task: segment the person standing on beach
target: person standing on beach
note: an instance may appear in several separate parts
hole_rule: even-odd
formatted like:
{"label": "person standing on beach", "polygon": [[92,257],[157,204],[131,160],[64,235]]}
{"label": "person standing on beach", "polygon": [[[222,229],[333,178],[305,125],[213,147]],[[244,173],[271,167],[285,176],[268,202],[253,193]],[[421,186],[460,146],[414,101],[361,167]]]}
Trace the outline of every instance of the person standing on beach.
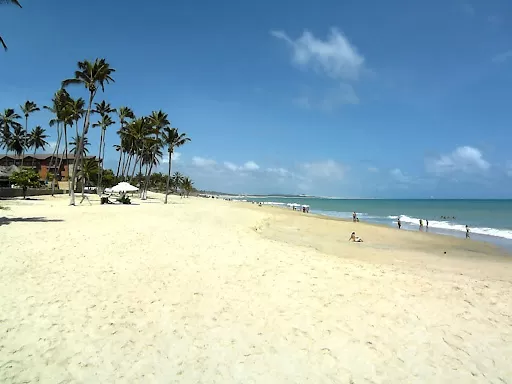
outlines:
{"label": "person standing on beach", "polygon": [[354,210],[352,217],[353,215],[353,222],[356,222],[357,215],[355,211]]}
{"label": "person standing on beach", "polygon": [[470,239],[470,230],[467,224],[466,226],[466,239]]}
{"label": "person standing on beach", "polygon": [[401,222],[400,217],[398,217],[397,224],[399,229],[401,229]]}

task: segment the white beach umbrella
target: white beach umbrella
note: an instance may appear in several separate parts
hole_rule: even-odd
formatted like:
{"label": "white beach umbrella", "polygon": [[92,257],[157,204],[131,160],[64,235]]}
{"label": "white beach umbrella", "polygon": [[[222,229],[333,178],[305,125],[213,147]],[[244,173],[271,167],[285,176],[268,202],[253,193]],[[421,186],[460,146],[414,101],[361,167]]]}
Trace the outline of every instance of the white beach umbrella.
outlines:
{"label": "white beach umbrella", "polygon": [[133,192],[138,191],[139,188],[136,187],[126,182],[122,182],[118,184],[116,186],[112,187],[111,191],[117,193],[120,192]]}

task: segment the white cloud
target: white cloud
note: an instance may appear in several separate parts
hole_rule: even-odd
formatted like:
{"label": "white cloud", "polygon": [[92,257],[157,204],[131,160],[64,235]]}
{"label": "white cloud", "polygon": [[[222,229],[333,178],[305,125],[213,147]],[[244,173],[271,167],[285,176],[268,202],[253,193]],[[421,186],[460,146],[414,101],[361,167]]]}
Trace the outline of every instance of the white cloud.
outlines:
{"label": "white cloud", "polygon": [[217,164],[215,160],[211,159],[204,158],[196,156],[195,155],[192,159],[192,163],[194,166],[201,167],[211,167]]}
{"label": "white cloud", "polygon": [[290,173],[287,169],[283,168],[267,168],[266,171],[270,173],[276,174],[282,177],[284,177],[290,175]]}
{"label": "white cloud", "polygon": [[348,80],[357,80],[363,67],[365,59],[358,52],[356,47],[352,45],[348,39],[337,29],[333,28],[326,40],[318,39],[310,32],[306,30],[298,39],[292,40],[284,31],[270,31],[271,35],[286,42],[293,50],[293,62],[298,65],[304,67],[311,67],[317,71],[323,72],[332,78]]}
{"label": "white cloud", "polygon": [[[179,152],[174,152],[172,155],[172,161],[175,162],[179,162],[181,157],[181,153]],[[167,164],[168,164],[169,160],[169,158],[168,153],[165,153],[162,159],[162,163]]]}
{"label": "white cloud", "polygon": [[481,151],[475,148],[469,146],[457,147],[452,153],[446,155],[442,155],[436,158],[426,159],[426,168],[427,172],[433,173],[438,175],[456,172],[470,173],[486,171],[490,168],[490,163],[484,159]]}
{"label": "white cloud", "polygon": [[512,50],[511,50],[498,54],[492,58],[492,61],[495,63],[502,63],[512,58]]}
{"label": "white cloud", "polygon": [[345,167],[333,160],[326,160],[328,161],[306,163],[302,164],[302,169],[312,178],[342,179],[345,173]]}
{"label": "white cloud", "polygon": [[257,164],[253,161],[247,161],[243,166],[244,169],[249,170],[258,170],[260,168],[258,164]]}
{"label": "white cloud", "polygon": [[225,163],[224,161],[224,166],[228,169],[232,171],[252,171],[259,170],[260,166],[253,161],[249,161],[244,164],[240,166],[237,165],[231,162],[226,161]]}
{"label": "white cloud", "polygon": [[390,171],[391,176],[398,182],[403,183],[407,183],[411,180],[398,168],[395,168]]}
{"label": "white cloud", "polygon": [[371,172],[375,173],[379,172],[379,169],[375,167],[368,167],[368,171]]}
{"label": "white cloud", "polygon": [[224,166],[229,169],[229,170],[234,171],[238,170],[238,166],[230,162],[224,162]]}

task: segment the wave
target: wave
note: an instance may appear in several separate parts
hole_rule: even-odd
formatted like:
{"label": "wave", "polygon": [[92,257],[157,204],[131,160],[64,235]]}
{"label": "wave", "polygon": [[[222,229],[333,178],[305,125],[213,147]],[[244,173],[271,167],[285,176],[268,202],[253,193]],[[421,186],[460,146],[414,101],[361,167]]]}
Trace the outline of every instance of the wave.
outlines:
{"label": "wave", "polygon": [[[512,239],[512,230],[492,228],[486,227],[470,227],[470,232],[476,234],[498,237],[508,239]],[[452,231],[463,232],[467,231],[465,225],[454,223],[446,221],[429,220],[429,227],[445,230]],[[420,220],[419,218],[410,217],[405,215],[401,215],[400,218],[403,223],[418,225]],[[399,216],[388,216],[388,218],[393,219],[395,224]],[[427,220],[423,219],[424,223]]]}

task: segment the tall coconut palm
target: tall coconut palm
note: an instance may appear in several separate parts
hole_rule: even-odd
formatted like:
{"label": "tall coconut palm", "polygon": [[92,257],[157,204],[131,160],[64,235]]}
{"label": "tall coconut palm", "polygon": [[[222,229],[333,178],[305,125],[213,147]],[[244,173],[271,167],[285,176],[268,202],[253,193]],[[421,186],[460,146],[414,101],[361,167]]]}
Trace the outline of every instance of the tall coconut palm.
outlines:
{"label": "tall coconut palm", "polygon": [[[17,5],[19,8],[23,8],[22,7],[18,0],[0,0],[0,4],[12,4]],[[7,50],[7,46],[1,36],[0,37],[0,43],[3,47],[6,52]]]}
{"label": "tall coconut palm", "polygon": [[[50,127],[56,126],[57,136],[56,145],[50,161],[50,165],[54,170],[54,176],[52,180],[52,196],[55,189],[55,181],[57,178],[57,171],[61,168],[63,157],[59,155],[63,131],[65,131],[68,123],[66,115],[65,109],[70,97],[68,93],[63,89],[59,89],[54,95],[52,99],[52,105],[42,107],[55,115],[49,122]],[[60,129],[63,124],[64,129]]]}
{"label": "tall coconut palm", "polygon": [[183,189],[186,193],[186,196],[189,197],[190,192],[192,192],[194,188],[193,185],[194,184],[192,180],[188,177],[184,177],[181,183],[181,185]]}
{"label": "tall coconut palm", "polygon": [[20,126],[16,126],[10,136],[8,146],[9,150],[13,151],[17,155],[21,157],[28,146],[28,136],[26,131]]}
{"label": "tall coconut palm", "polygon": [[75,127],[75,136],[79,136],[78,128],[78,124],[79,120],[83,117],[85,113],[85,109],[84,108],[85,102],[83,98],[74,99],[70,97],[68,103],[67,107],[71,110],[73,120]]}
{"label": "tall coconut palm", "polygon": [[[162,146],[161,136],[163,128],[169,126],[170,124],[168,117],[168,115],[161,110],[157,111],[153,111],[151,115],[148,118],[148,122],[152,129],[152,134],[155,136],[151,138],[147,144],[148,148],[151,148],[153,152],[150,156],[150,160],[148,160],[149,167],[147,167],[145,186],[142,193],[144,198],[146,198],[147,190],[149,186],[150,176],[154,165],[158,165],[158,160],[161,155],[160,150]],[[160,153],[160,156],[157,154]]]}
{"label": "tall coconut palm", "polygon": [[17,121],[22,117],[16,113],[14,109],[8,108],[3,111],[0,115],[1,138],[2,140],[1,142],[2,146],[6,148],[6,155],[8,154],[9,148],[9,142],[11,134],[11,130],[13,130],[18,127],[21,127],[21,124]]}
{"label": "tall coconut palm", "polygon": [[126,132],[125,128],[126,120],[129,119],[135,119],[135,116],[133,112],[130,108],[122,106],[117,111],[120,122],[120,128],[117,132],[120,137],[120,141],[119,150],[120,154],[116,173],[116,177],[118,177],[120,171],[122,158],[126,153],[126,148],[124,148],[124,144],[126,144],[126,140],[123,140]]}
{"label": "tall coconut palm", "polygon": [[174,149],[179,147],[183,145],[192,139],[187,137],[185,133],[179,133],[177,128],[173,128],[165,127],[163,130],[163,135],[162,137],[164,145],[167,147],[169,156],[168,163],[168,173],[167,178],[166,189],[165,204],[167,204],[168,198],[170,178],[171,178],[172,156],[174,152]]}
{"label": "tall coconut palm", "polygon": [[94,159],[85,159],[83,165],[81,169],[81,174],[82,184],[86,185],[87,184],[88,184],[93,177],[98,175],[99,170],[97,161]]}
{"label": "tall coconut palm", "polygon": [[[81,135],[82,141],[87,138],[90,122],[90,116],[94,99],[99,87],[103,92],[106,83],[114,82],[112,75],[115,71],[104,59],[97,59],[93,62],[85,60],[78,63],[78,69],[75,73],[74,78],[68,79],[62,82],[63,87],[73,84],[83,85],[89,92],[89,97],[87,109],[85,114],[83,130]],[[71,192],[70,205],[75,205],[75,197],[74,190],[76,183],[77,166],[73,166],[73,171]],[[83,166],[83,142],[79,147],[75,157],[75,164],[79,163]],[[82,190],[82,201],[85,197],[84,193]]]}
{"label": "tall coconut palm", "polygon": [[[37,111],[40,111],[40,109],[36,104],[36,103],[31,101],[27,101],[22,105],[20,107],[25,117],[25,131],[28,132],[28,121],[29,115]],[[21,165],[22,166],[23,166],[23,162],[24,160],[22,156]]]}
{"label": "tall coconut palm", "polygon": [[105,145],[105,137],[107,128],[115,123],[108,114],[101,114],[101,120],[98,122],[93,124],[93,127],[101,127],[100,141],[100,145],[98,157],[100,164],[98,176],[98,184],[97,188],[98,194],[101,194],[101,182],[103,166],[103,161]]}
{"label": "tall coconut palm", "polygon": [[[71,145],[70,152],[75,155],[80,147],[80,141],[82,140],[81,136],[74,136],[69,143],[70,147]],[[88,146],[90,146],[90,143],[89,143],[87,138],[85,138],[82,143],[83,147],[83,152],[85,156],[87,156],[89,152]]]}
{"label": "tall coconut palm", "polygon": [[48,142],[46,140],[48,137],[45,130],[41,126],[37,126],[30,132],[28,142],[28,146],[34,148],[32,163],[32,167],[34,166],[34,162],[36,153],[39,148],[45,149],[46,145],[48,145]]}
{"label": "tall coconut palm", "polygon": [[175,172],[171,177],[171,184],[176,193],[181,187],[182,189],[182,185],[185,178],[186,177],[179,172]]}

